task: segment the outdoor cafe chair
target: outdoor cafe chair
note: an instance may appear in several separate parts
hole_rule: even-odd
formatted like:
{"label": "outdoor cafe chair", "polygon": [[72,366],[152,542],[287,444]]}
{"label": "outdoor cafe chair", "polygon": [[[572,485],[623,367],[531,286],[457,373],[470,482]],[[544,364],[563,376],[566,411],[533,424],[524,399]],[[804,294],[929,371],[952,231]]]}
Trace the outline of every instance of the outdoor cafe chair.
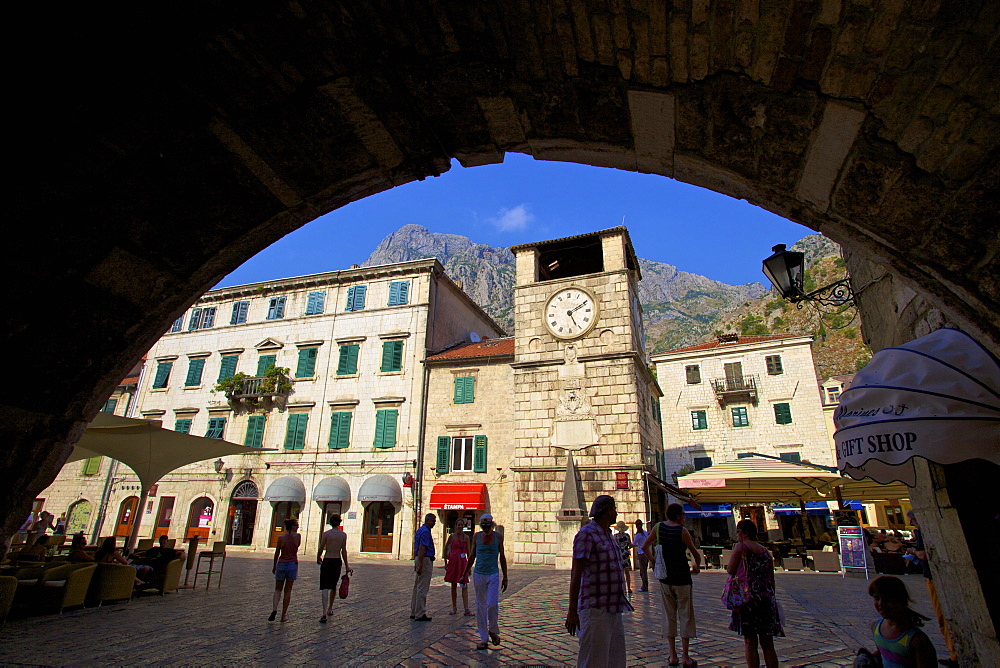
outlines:
{"label": "outdoor cafe chair", "polygon": [[107,563],[100,563],[89,586],[86,598],[86,606],[91,607],[100,606],[107,602],[121,600],[129,601],[133,594],[136,572],[132,566]]}
{"label": "outdoor cafe chair", "polygon": [[30,602],[39,610],[45,610],[53,607],[57,608],[60,615],[64,609],[84,605],[89,586],[97,569],[97,564],[89,563],[69,564],[70,570],[64,580],[50,580],[45,582],[36,590],[37,600]]}
{"label": "outdoor cafe chair", "polygon": [[817,572],[830,572],[835,573],[840,571],[839,555],[832,551],[828,552],[819,550],[809,550],[807,559],[811,564],[812,569]]}
{"label": "outdoor cafe chair", "polygon": [[137,543],[136,550],[138,552],[144,552],[152,548],[154,544],[154,539],[139,539]]}
{"label": "outdoor cafe chair", "polygon": [[[214,541],[212,550],[206,550],[199,553],[195,576],[194,584],[195,588],[197,584],[197,578],[199,574],[209,576],[206,585],[206,589],[209,589],[212,574],[218,574],[219,578],[217,587],[221,587],[222,574],[224,569],[226,556],[226,549],[227,543],[224,541]],[[203,571],[202,564],[203,559],[208,561],[208,569]],[[221,560],[221,565],[217,570],[214,568],[216,560]]]}
{"label": "outdoor cafe chair", "polygon": [[176,591],[180,585],[180,578],[184,562],[183,559],[178,558],[170,561],[160,573],[157,573],[152,583],[153,588],[157,589],[160,596],[164,595],[165,591]]}

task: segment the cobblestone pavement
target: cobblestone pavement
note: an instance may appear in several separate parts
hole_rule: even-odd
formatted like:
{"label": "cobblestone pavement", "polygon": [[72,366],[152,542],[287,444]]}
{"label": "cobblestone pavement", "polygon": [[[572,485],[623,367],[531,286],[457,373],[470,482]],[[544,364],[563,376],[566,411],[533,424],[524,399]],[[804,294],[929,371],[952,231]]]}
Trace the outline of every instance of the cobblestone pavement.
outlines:
{"label": "cobblestone pavement", "polygon": [[[544,569],[511,568],[511,586],[500,602],[501,646],[477,653],[474,617],[450,616],[450,586],[442,582],[443,568],[436,568],[428,603],[433,622],[418,623],[407,620],[413,574],[411,563],[358,560],[349,598],[338,602],[329,624],[319,625],[318,566],[302,562],[287,623],[267,622],[273,586],[267,555],[230,555],[222,588],[186,590],[164,596],[143,595],[130,602],[48,616],[10,619],[0,633],[0,663],[45,665],[176,664],[439,665],[567,665],[575,662],[577,640],[563,630],[569,573]],[[854,648],[871,644],[868,626],[874,617],[864,577],[806,573],[778,573],[777,586],[787,617],[786,637],[775,641],[783,665],[850,665]],[[729,614],[718,601],[725,575],[711,570],[695,577],[695,608],[700,637],[692,643],[692,654],[702,666],[742,665],[742,640],[727,628]],[[658,595],[635,593],[635,612],[625,615],[629,665],[665,665],[668,650],[660,634]],[[919,610],[931,613],[926,589],[919,575],[904,577]],[[933,621],[925,629],[943,657],[943,642]]]}

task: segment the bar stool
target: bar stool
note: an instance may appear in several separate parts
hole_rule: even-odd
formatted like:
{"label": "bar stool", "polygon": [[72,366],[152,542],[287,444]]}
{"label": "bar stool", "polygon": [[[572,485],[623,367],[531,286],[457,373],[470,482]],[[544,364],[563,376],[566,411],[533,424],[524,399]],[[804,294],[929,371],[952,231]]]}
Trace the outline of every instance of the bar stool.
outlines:
{"label": "bar stool", "polygon": [[[226,547],[227,543],[224,541],[214,541],[212,550],[206,550],[199,553],[195,577],[194,585],[196,588],[198,575],[203,574],[208,576],[206,585],[206,589],[210,588],[211,574],[219,574],[218,587],[221,587],[222,574],[224,569],[226,554]],[[208,570],[202,570],[201,568],[203,559],[208,560]],[[215,560],[221,560],[221,564],[219,569],[214,569]]]}

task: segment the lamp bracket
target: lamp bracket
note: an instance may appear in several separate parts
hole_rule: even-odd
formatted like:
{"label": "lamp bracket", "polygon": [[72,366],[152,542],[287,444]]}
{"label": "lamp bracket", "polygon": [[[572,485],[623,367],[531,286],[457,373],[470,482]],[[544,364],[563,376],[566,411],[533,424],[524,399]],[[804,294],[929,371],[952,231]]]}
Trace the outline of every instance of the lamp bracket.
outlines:
{"label": "lamp bracket", "polygon": [[855,303],[855,296],[849,280],[846,278],[820,288],[810,293],[795,297],[789,298],[800,310],[806,301],[812,302],[823,305],[837,307]]}

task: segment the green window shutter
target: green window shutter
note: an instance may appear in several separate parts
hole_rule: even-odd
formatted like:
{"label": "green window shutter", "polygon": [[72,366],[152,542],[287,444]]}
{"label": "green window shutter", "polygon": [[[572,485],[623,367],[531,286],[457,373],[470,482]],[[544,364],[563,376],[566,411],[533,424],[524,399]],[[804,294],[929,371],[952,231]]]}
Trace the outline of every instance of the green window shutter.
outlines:
{"label": "green window shutter", "polygon": [[707,429],[707,418],[706,411],[700,410],[696,411],[691,411],[692,427],[693,430],[700,430]]}
{"label": "green window shutter", "polygon": [[788,403],[778,403],[774,405],[775,420],[777,424],[790,424],[792,421],[790,406]]}
{"label": "green window shutter", "polygon": [[388,305],[404,305],[408,303],[408,293],[410,285],[409,281],[405,281],[403,282],[392,282],[390,285]]}
{"label": "green window shutter", "polygon": [[403,345],[404,341],[385,341],[383,345],[381,368],[381,372],[395,372],[401,370]]}
{"label": "green window shutter", "polygon": [[455,377],[454,403],[459,404],[463,404],[474,403],[475,389],[475,378],[471,376]]}
{"label": "green window shutter", "polygon": [[742,427],[749,426],[747,409],[744,407],[735,407],[731,409],[733,422],[733,427]]}
{"label": "green window shutter", "polygon": [[221,358],[220,371],[218,379],[220,381],[235,375],[238,361],[238,355],[226,355]]}
{"label": "green window shutter", "polygon": [[451,443],[451,437],[445,436],[438,436],[437,442],[436,472],[441,474],[449,472],[450,451]]}
{"label": "green window shutter", "polygon": [[799,452],[786,452],[779,454],[780,460],[782,461],[794,463],[801,463],[801,456]]}
{"label": "green window shutter", "polygon": [[208,429],[206,433],[206,438],[214,438],[221,439],[223,436],[226,420],[226,418],[210,418]]}
{"label": "green window shutter", "polygon": [[202,377],[205,362],[204,358],[190,359],[187,376],[185,382],[185,386],[190,387],[200,385]]}
{"label": "green window shutter", "polygon": [[289,450],[304,449],[306,429],[308,418],[308,414],[295,414],[289,415],[287,424],[284,448]]}
{"label": "green window shutter", "polygon": [[274,366],[276,362],[276,355],[261,355],[258,359],[258,363],[256,376],[263,376],[269,367]]}
{"label": "green window shutter", "polygon": [[114,414],[117,404],[117,399],[108,399],[108,400],[102,408],[101,412],[109,414]]}
{"label": "green window shutter", "polygon": [[374,446],[377,448],[393,448],[396,444],[396,435],[398,419],[398,410],[394,409],[385,409],[376,411],[376,424]]}
{"label": "green window shutter", "polygon": [[339,360],[338,361],[337,375],[352,375],[357,373],[357,364],[359,353],[359,344],[346,344],[340,346]]}
{"label": "green window shutter", "polygon": [[97,475],[100,470],[102,457],[93,457],[85,460],[83,466],[82,475],[88,476]]}
{"label": "green window shutter", "polygon": [[328,447],[331,449],[341,449],[349,447],[350,429],[352,414],[351,412],[336,412],[331,414],[331,426]]}
{"label": "green window shutter", "polygon": [[298,360],[296,372],[296,378],[307,378],[315,375],[315,369],[318,352],[318,348],[312,347],[299,349],[298,354]]}
{"label": "green window shutter", "polygon": [[263,444],[263,437],[266,420],[266,416],[259,415],[249,417],[247,425],[247,429],[244,441],[244,445],[248,447],[261,448]]}
{"label": "green window shutter", "polygon": [[166,362],[159,362],[153,384],[154,389],[166,388],[172,366],[172,362],[168,361]]}
{"label": "green window shutter", "polygon": [[487,470],[487,437],[484,435],[477,435],[474,439],[473,470],[478,473],[485,473]]}
{"label": "green window shutter", "polygon": [[174,431],[180,433],[189,434],[191,429],[192,423],[192,419],[188,419],[176,419],[175,422]]}

